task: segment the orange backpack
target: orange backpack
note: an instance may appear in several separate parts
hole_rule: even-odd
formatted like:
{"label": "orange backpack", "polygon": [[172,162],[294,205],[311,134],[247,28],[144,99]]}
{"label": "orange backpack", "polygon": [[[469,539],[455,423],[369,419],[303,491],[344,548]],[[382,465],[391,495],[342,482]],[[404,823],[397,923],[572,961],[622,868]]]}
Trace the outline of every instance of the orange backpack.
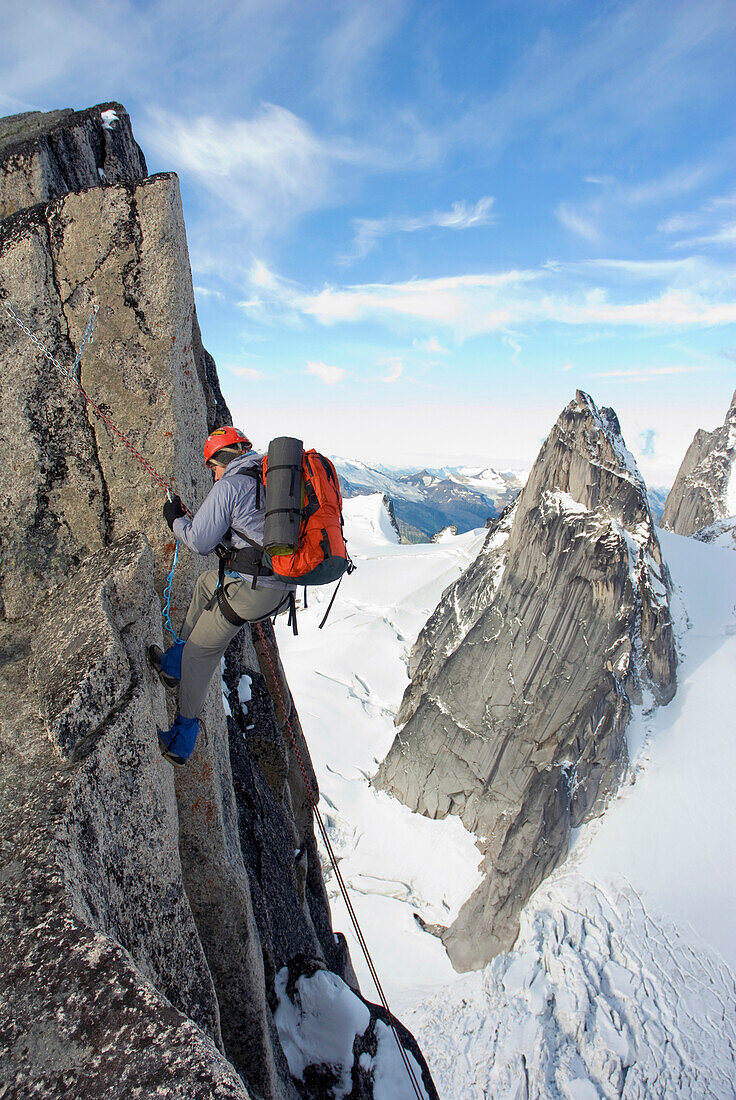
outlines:
{"label": "orange backpack", "polygon": [[[324,626],[333,604],[343,575],[353,573],[355,566],[348,553],[343,534],[342,500],[337,473],[331,461],[314,450],[304,451],[301,441],[291,437],[280,437],[271,442],[268,454],[261,463],[238,471],[242,475],[254,478],[256,482],[256,510],[261,508],[261,484],[265,487],[265,514],[263,546],[241,532],[235,532],[248,544],[245,548],[234,550],[221,545],[217,550],[220,559],[219,578],[216,594],[218,604],[225,618],[235,626],[245,622],[228,603],[225,588],[225,574],[228,569],[252,576],[254,588],[259,576],[277,576],[286,582],[304,585],[306,607],[306,585],[320,585],[339,580],[320,626]],[[289,623],[297,634],[296,606],[293,589],[285,599],[289,607]]]}
{"label": "orange backpack", "polygon": [[[272,542],[264,536],[264,550],[269,555],[273,572],[284,580],[306,585],[321,585],[337,580],[346,572],[351,573],[354,567],[349,557],[343,534],[342,501],[338,477],[333,463],[315,450],[303,451],[301,474],[302,481],[300,519],[297,547]],[[269,491],[268,455],[263,457],[263,480],[266,490],[266,523],[276,512],[290,509],[272,508]]]}

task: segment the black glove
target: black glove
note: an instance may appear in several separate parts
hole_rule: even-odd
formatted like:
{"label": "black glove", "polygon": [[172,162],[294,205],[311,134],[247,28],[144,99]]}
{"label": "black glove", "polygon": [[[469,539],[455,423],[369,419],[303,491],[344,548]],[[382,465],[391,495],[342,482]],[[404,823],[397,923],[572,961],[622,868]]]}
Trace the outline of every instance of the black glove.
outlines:
{"label": "black glove", "polygon": [[163,506],[163,517],[173,533],[173,522],[178,518],[186,515],[186,510],[181,501],[179,495],[174,495],[171,500],[167,499]]}

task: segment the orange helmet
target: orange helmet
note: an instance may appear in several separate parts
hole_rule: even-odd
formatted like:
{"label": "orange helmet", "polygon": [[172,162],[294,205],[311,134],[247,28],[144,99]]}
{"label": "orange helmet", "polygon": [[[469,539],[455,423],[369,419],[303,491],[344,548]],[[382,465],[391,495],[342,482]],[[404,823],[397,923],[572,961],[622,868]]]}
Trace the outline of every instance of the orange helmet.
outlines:
{"label": "orange helmet", "polygon": [[224,426],[214,430],[207,438],[204,445],[204,454],[205,462],[207,462],[222,448],[231,446],[237,443],[245,443],[246,449],[250,449],[252,445],[250,441],[242,431],[232,426]]}

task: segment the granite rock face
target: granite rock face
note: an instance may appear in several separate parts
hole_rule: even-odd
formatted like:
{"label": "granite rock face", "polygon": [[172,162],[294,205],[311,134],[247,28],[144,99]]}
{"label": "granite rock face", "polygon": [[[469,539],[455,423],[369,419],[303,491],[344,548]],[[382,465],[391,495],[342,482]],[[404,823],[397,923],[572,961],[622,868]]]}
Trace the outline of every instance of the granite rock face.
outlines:
{"label": "granite rock face", "polygon": [[80,112],[69,109],[45,113],[31,112],[0,119],[0,221],[19,210],[53,200],[67,193],[107,184],[139,181],[148,175],[143,153],[134,140],[128,115],[120,104],[108,103]]}
{"label": "granite rock face", "polygon": [[[159,755],[156,727],[168,728],[176,706],[145,662],[149,643],[163,644],[160,596],[175,546],[161,516],[163,491],[66,376],[48,362],[8,313],[8,305],[67,368],[72,362],[93,304],[99,307],[94,341],[82,358],[80,386],[194,509],[212,486],[200,449],[209,430],[230,419],[212,361],[200,342],[176,176],[162,175],[60,194],[52,201],[18,210],[0,222],[0,355],[5,383],[0,416],[0,948],[0,1095],[10,1097],[234,1097],[285,1100],[322,1095],[292,1077],[274,1022],[277,972],[304,957],[348,986],[357,985],[343,937],[334,934],[314,835],[312,810],[286,727],[288,717],[313,785],[317,786],[271,628],[240,634],[227,654],[225,677],[232,705],[226,715],[220,682],[210,686],[197,747],[186,769],[176,772]],[[184,550],[174,579],[172,616],[180,625],[199,571],[214,564]],[[75,145],[98,109],[38,122],[57,150]],[[0,152],[6,176],[17,145]],[[129,155],[131,176],[146,166]]]}
{"label": "granite rock face", "polygon": [[662,518],[662,526],[680,535],[688,536],[736,514],[736,391],[723,425],[709,433],[699,428],[686,454],[667,499]]}
{"label": "granite rock face", "polygon": [[566,857],[570,830],[601,811],[627,765],[625,731],[632,703],[667,703],[674,693],[676,660],[669,611],[669,579],[652,522],[643,482],[623,442],[615,415],[579,391],[550,432],[519,499],[492,525],[479,557],[447,592],[417,640],[410,664],[411,680],[396,722],[404,724],[376,777],[375,783],[431,818],[456,813],[478,837],[486,876],[442,937],[455,968],[463,970],[481,967],[516,940],[520,909],[543,878]]}

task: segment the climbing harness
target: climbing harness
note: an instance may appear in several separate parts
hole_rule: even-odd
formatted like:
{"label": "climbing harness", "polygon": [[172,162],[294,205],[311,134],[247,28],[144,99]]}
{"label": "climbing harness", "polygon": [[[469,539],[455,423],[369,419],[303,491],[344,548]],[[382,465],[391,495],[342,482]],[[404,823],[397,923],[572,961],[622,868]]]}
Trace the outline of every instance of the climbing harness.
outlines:
{"label": "climbing harness", "polygon": [[[309,801],[358,941],[388,1020],[417,1100],[425,1100],[424,1091],[420,1086],[406,1050],[401,1042],[395,1022],[339,867],[338,861],[318,805],[318,793],[313,787],[306,770],[264,633],[261,621],[255,621],[254,625],[258,633],[271,673],[271,677]],[[82,353],[92,340],[97,307],[92,312],[81,344],[71,369],[62,365],[24,323],[6,301],[5,312],[31,340],[62,375],[69,379],[92,410],[119,439],[159,486],[171,497],[173,489],[87,393],[78,377]],[[171,589],[178,558],[178,542],[172,566],[167,576],[164,592],[164,625],[177,641],[181,641],[171,622]],[[187,515],[192,516],[192,512],[183,504]]]}
{"label": "climbing harness", "polygon": [[260,621],[255,624],[267,661],[285,725],[288,731],[296,759],[300,770],[306,793],[313,811],[324,844],[359,944],[367,964],[382,1005],[385,1010],[405,1067],[410,1078],[417,1100],[425,1100],[425,1095],[418,1082],[408,1054],[400,1040],[393,1014],[390,1009],[377,972],[339,867],[338,861],[318,805],[319,796],[308,776],[282,692],[266,639]]}

